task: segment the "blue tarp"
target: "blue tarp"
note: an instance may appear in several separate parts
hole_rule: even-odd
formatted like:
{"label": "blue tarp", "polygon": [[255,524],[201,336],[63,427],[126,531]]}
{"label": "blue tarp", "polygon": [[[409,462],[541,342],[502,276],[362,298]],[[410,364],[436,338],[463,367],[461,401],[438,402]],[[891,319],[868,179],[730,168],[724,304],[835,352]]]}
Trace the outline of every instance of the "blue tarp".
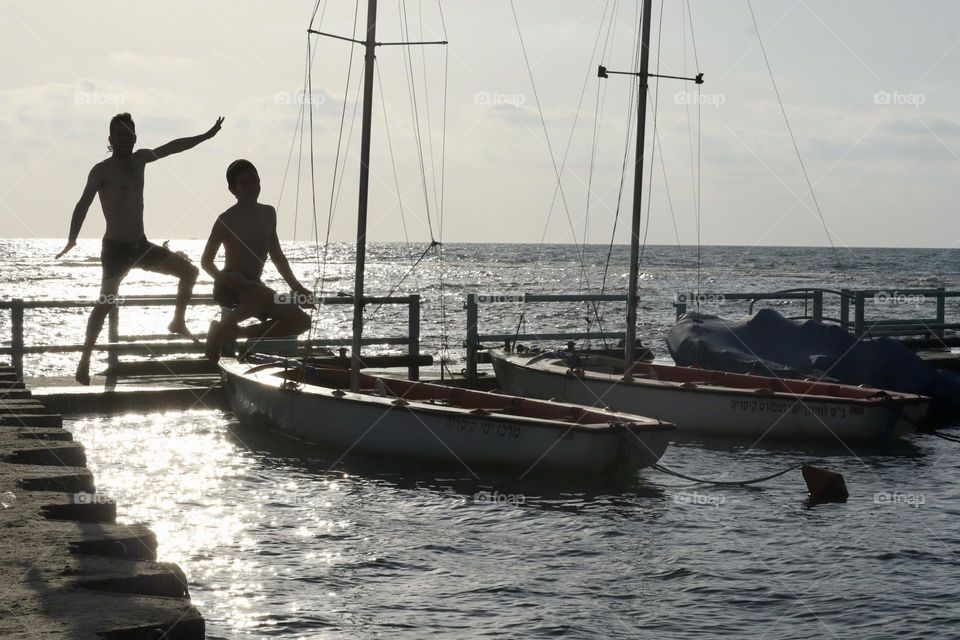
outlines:
{"label": "blue tarp", "polygon": [[815,378],[902,392],[930,395],[957,405],[960,398],[960,377],[947,372],[938,372],[897,340],[882,338],[861,341],[840,326],[828,325],[811,320],[798,321],[788,320],[772,309],[764,309],[743,320],[728,321],[716,316],[692,313],[684,315],[668,334],[667,345],[676,363],[683,366],[694,366],[731,372],[770,375],[789,378]]}

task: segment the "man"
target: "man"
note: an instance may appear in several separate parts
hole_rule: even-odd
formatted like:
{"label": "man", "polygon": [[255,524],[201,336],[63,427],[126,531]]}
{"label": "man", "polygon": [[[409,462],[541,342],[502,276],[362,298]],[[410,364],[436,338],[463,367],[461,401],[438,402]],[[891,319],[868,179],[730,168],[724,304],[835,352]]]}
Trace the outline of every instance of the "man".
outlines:
{"label": "man", "polygon": [[89,366],[91,354],[105,319],[116,300],[120,284],[131,268],[137,268],[178,277],[180,281],[174,317],[168,328],[170,332],[193,338],[185,323],[185,311],[199,272],[186,258],[149,242],[145,237],[143,219],[144,168],[147,163],[187,150],[212,137],[220,130],[223,118],[218,118],[214,126],[204,134],[175,140],[154,149],[132,150],[137,140],[134,121],[129,113],[121,113],[113,117],[110,123],[108,140],[111,156],[93,167],[89,174],[83,193],[74,210],[67,245],[55,258],[60,258],[73,248],[94,196],[98,195],[106,223],[101,252],[102,280],[99,299],[90,314],[81,358],[76,371],[76,380],[83,385],[89,385]]}
{"label": "man", "polygon": [[[310,329],[310,317],[297,306],[312,307],[313,293],[296,279],[282,250],[276,231],[276,210],[272,207],[258,202],[260,191],[260,179],[254,164],[242,159],[232,162],[226,171],[227,186],[238,202],[218,217],[203,252],[200,266],[214,278],[214,299],[222,305],[232,309],[221,322],[213,321],[210,326],[205,354],[212,361],[218,361],[223,343],[237,337],[253,338],[298,335]],[[260,280],[268,255],[294,293],[293,299],[284,301]],[[218,269],[214,261],[221,245],[226,249],[224,270]],[[239,328],[239,322],[255,316],[262,322]]]}

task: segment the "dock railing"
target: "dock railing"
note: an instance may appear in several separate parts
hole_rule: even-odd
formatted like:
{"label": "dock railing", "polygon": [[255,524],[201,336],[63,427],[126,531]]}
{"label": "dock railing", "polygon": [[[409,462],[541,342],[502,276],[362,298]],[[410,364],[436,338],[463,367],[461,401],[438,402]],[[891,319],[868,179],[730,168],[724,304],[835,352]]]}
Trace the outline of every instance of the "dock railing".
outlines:
{"label": "dock railing", "polygon": [[[944,337],[947,330],[960,329],[960,321],[948,321],[946,315],[947,299],[960,298],[960,291],[949,291],[942,287],[923,289],[839,289],[794,289],[772,292],[702,293],[677,292],[674,304],[677,320],[698,303],[715,303],[719,301],[749,301],[749,314],[757,302],[768,301],[803,300],[804,312],[791,319],[808,319],[840,325],[858,337],[911,337],[915,336]],[[827,316],[824,309],[836,309],[837,316]],[[927,311],[933,305],[932,313]]]}
{"label": "dock railing", "polygon": [[481,334],[479,328],[479,313],[482,305],[497,304],[516,304],[574,302],[626,302],[626,296],[621,294],[541,294],[493,295],[471,293],[467,295],[465,304],[467,325],[465,345],[466,351],[466,361],[465,374],[470,379],[475,379],[477,375],[478,353],[484,342],[493,342],[498,344],[513,343],[522,340],[576,340],[601,339],[622,340],[625,336],[624,332],[596,331],[583,331],[524,333],[518,332]]}
{"label": "dock railing", "polygon": [[[108,353],[108,370],[116,371],[120,354],[150,356],[197,353],[202,354],[205,346],[175,335],[120,335],[120,307],[167,307],[176,305],[176,296],[124,296],[112,308],[107,318],[107,340],[101,338],[94,347],[95,351]],[[11,315],[10,347],[0,346],[0,355],[9,355],[19,378],[24,378],[24,355],[35,354],[81,352],[83,344],[27,344],[23,335],[26,311],[91,308],[96,304],[95,300],[14,300],[0,300],[0,311],[8,309]],[[390,337],[363,337],[361,345],[407,345],[409,378],[416,381],[419,377],[420,320],[420,295],[392,297],[365,297],[364,305],[408,305],[408,322],[407,335]],[[352,338],[321,338],[307,340],[284,340],[285,344],[304,350],[316,347],[350,347]],[[352,296],[316,297],[317,305],[354,305]],[[219,306],[210,295],[194,295],[189,306]]]}

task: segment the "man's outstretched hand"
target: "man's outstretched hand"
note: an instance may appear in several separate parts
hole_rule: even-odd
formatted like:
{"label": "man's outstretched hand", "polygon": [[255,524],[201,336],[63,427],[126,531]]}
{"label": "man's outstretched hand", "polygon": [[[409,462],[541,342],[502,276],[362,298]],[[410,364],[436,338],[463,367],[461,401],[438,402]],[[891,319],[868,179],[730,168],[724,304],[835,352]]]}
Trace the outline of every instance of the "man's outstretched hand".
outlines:
{"label": "man's outstretched hand", "polygon": [[215,124],[208,130],[205,135],[207,138],[211,138],[215,136],[220,130],[222,124],[225,118],[221,116],[217,120]]}
{"label": "man's outstretched hand", "polygon": [[56,255],[55,259],[59,259],[67,253],[76,246],[76,241],[68,241],[66,245],[62,251]]}

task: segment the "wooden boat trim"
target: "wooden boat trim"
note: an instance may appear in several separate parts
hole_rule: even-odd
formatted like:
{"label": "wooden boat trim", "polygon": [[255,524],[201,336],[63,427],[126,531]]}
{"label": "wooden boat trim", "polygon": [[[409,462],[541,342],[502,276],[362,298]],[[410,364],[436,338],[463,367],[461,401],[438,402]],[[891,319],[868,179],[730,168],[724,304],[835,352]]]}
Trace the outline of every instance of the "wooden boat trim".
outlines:
{"label": "wooden boat trim", "polygon": [[[445,416],[465,415],[475,419],[477,414],[471,414],[472,409],[441,404],[432,404],[418,400],[407,401],[405,405],[395,404],[396,397],[380,395],[375,388],[363,388],[358,392],[308,383],[294,382],[294,386],[283,386],[290,381],[282,373],[294,371],[279,364],[268,366],[262,364],[243,369],[245,365],[220,363],[229,372],[264,386],[281,388],[284,392],[318,396],[335,395],[340,402],[368,405],[379,405],[386,411],[416,411],[421,413]],[[601,411],[567,403],[557,403],[523,398],[519,400],[528,407],[540,407],[546,410],[571,409],[602,421],[594,422],[568,422],[552,418],[492,412],[481,417],[486,420],[497,423],[514,424],[519,421],[533,425],[550,426],[562,430],[592,432],[623,429],[642,432],[672,431],[677,429],[673,424],[630,414]],[[405,383],[412,386],[443,387],[428,383],[391,380],[387,384]],[[383,379],[362,375],[363,385],[374,384]],[[468,393],[500,398],[504,397],[488,392],[471,391]]]}

